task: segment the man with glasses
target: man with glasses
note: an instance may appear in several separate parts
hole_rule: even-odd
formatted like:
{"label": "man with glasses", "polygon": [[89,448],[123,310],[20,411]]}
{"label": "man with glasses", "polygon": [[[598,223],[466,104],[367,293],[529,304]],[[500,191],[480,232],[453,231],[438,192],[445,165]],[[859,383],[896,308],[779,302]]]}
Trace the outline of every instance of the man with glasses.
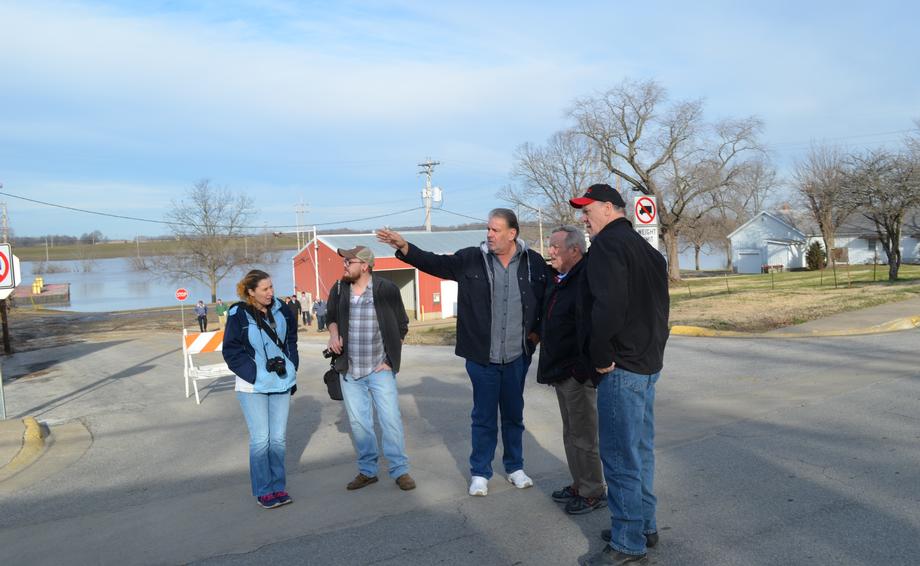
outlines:
{"label": "man with glasses", "polygon": [[343,257],[344,267],[343,277],[331,290],[327,307],[328,349],[338,355],[334,362],[336,370],[340,372],[341,387],[357,457],[358,475],[345,487],[349,490],[356,490],[378,482],[378,446],[373,419],[375,412],[382,432],[383,453],[387,460],[389,477],[394,478],[399,488],[405,491],[414,489],[417,485],[410,475],[396,385],[396,375],[399,371],[402,341],[408,330],[408,319],[398,286],[386,279],[373,276],[374,253],[364,245],[350,249],[338,249],[338,254]]}
{"label": "man with glasses", "polygon": [[593,557],[587,564],[626,564],[646,561],[646,549],[657,544],[656,501],[653,491],[654,465],[654,412],[655,386],[663,365],[664,348],[668,337],[669,297],[666,266],[663,256],[635,231],[625,216],[625,203],[620,193],[605,183],[589,186],[583,197],[571,199],[570,204],[582,211],[584,223],[592,239],[586,262],[584,293],[587,301],[582,339],[592,365],[598,375],[597,407],[600,454],[607,486],[612,529],[601,534],[608,543],[603,552]]}

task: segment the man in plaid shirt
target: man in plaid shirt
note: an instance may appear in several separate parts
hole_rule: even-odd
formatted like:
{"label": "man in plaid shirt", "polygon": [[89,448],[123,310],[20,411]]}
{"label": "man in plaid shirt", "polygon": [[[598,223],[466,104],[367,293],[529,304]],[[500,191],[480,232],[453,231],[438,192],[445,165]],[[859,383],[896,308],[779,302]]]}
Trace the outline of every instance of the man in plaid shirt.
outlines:
{"label": "man in plaid shirt", "polygon": [[389,465],[388,472],[402,491],[414,489],[417,485],[410,475],[396,385],[396,375],[399,369],[402,340],[408,330],[408,319],[398,287],[390,281],[380,277],[373,277],[374,253],[364,245],[347,250],[339,249],[338,253],[344,259],[344,275],[329,294],[327,323],[330,334],[328,348],[337,354],[334,367],[339,371],[344,401],[358,458],[358,475],[346,486],[348,490],[356,490],[377,482],[378,448],[372,416],[376,412],[382,433],[383,451]]}

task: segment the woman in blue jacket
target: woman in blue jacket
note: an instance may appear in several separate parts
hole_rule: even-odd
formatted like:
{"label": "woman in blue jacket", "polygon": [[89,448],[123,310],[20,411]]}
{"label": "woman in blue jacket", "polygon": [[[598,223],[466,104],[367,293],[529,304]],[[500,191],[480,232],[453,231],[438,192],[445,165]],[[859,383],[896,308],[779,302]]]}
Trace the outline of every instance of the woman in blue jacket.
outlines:
{"label": "woman in blue jacket", "polygon": [[223,356],[229,367],[237,375],[235,388],[250,434],[249,456],[252,492],[261,507],[268,509],[291,503],[292,499],[286,492],[285,460],[286,430],[291,396],[296,390],[296,370],[299,364],[297,345],[297,322],[290,310],[275,298],[271,278],[265,271],[252,270],[237,284],[237,292],[241,300],[228,310],[223,346]]}

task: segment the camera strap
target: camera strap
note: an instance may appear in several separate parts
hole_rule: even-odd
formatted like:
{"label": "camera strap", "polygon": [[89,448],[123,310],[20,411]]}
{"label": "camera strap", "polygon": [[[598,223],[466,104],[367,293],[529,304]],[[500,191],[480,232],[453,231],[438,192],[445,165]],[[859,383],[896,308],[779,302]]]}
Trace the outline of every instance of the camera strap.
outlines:
{"label": "camera strap", "polygon": [[258,313],[250,306],[248,306],[250,313],[255,320],[258,326],[286,355],[288,355],[286,345],[279,338],[275,330],[265,323],[262,316]]}

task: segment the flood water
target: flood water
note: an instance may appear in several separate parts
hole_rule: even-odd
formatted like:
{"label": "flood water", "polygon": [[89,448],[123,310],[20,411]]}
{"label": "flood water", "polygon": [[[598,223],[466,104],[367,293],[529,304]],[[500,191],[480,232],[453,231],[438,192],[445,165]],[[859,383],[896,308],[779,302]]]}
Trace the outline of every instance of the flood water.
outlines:
{"label": "flood water", "polygon": [[[210,286],[195,280],[183,280],[179,281],[154,276],[150,272],[134,270],[131,258],[96,259],[88,263],[81,261],[52,261],[45,264],[61,269],[61,273],[47,273],[42,275],[45,283],[70,283],[70,306],[47,305],[47,308],[85,312],[101,312],[172,306],[180,304],[175,298],[175,290],[180,287],[188,289],[189,296],[184,305],[191,307],[200,299],[210,303]],[[235,285],[249,269],[257,268],[268,272],[272,277],[276,295],[293,295],[293,274],[292,259],[295,249],[280,251],[277,255],[278,261],[269,264],[259,263],[240,268],[223,279],[218,286],[218,297],[229,303],[237,301]],[[31,285],[35,275],[32,270],[39,263],[23,261],[21,265],[23,285]]]}
{"label": "flood water", "polygon": [[[188,288],[189,296],[184,305],[191,307],[200,299],[210,303],[210,291],[206,284],[193,280],[175,280],[155,276],[148,272],[134,270],[131,258],[98,259],[88,263],[80,261],[52,261],[47,264],[61,268],[61,273],[47,273],[43,275],[45,283],[70,283],[71,302],[69,306],[47,305],[48,308],[86,312],[104,312],[158,307],[175,306],[179,304],[174,295],[178,287]],[[277,262],[266,264],[255,264],[236,270],[221,281],[218,287],[218,297],[229,303],[236,301],[235,284],[249,269],[256,268],[264,270],[271,275],[277,296],[293,294],[293,274],[292,259],[296,249],[278,251]],[[719,269],[724,267],[724,253],[704,249],[700,260],[702,269]],[[33,269],[38,262],[21,262],[22,285],[30,285],[34,278]],[[681,254],[681,268],[694,269],[692,249]]]}

